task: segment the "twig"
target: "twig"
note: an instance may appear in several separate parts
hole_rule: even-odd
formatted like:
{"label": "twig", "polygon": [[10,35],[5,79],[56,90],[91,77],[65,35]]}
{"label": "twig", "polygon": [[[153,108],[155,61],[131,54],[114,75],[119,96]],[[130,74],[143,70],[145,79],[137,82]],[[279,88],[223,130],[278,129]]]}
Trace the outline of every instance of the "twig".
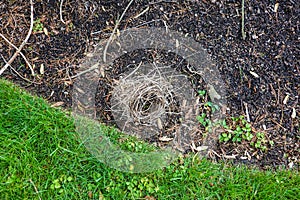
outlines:
{"label": "twig", "polygon": [[29,38],[31,35],[33,27],[33,19],[34,21],[33,12],[33,0],[30,0],[31,8],[31,16],[30,27],[27,35],[25,39],[22,43],[18,49],[10,59],[0,71],[0,75],[8,68],[18,55],[24,46],[27,42]]}
{"label": "twig", "polygon": [[[95,64],[88,69],[81,72],[75,75],[68,78],[68,79],[72,78],[71,79],[77,78],[75,77],[81,76],[81,75],[93,70],[97,69],[100,64],[98,63]],[[66,79],[61,79],[64,80],[68,80]]]}
{"label": "twig", "polygon": [[248,104],[245,102],[243,102],[244,104],[246,115],[247,122],[250,122],[250,118],[248,108]]}
{"label": "twig", "polygon": [[33,186],[35,190],[36,194],[37,193],[39,200],[42,200],[39,194],[39,192],[37,188],[32,180],[33,179],[29,179],[29,181]]}
{"label": "twig", "polygon": [[133,17],[133,19],[135,19],[141,16],[146,13],[149,9],[149,5],[147,8],[140,13]]}
{"label": "twig", "polygon": [[60,16],[60,20],[62,21],[62,23],[66,24],[66,23],[63,19],[62,12],[63,0],[61,0],[60,5],[60,14],[59,12]]}
{"label": "twig", "polygon": [[130,74],[126,76],[123,80],[125,80],[131,76],[141,67],[142,63],[142,60],[137,67],[135,67],[137,68],[133,70]]}
{"label": "twig", "polygon": [[[33,68],[25,56],[21,51],[20,54],[23,58],[30,69],[33,76],[35,75]],[[12,43],[3,35],[0,33],[0,36],[9,44],[17,50],[18,50],[18,47],[17,47]]]}
{"label": "twig", "polygon": [[103,53],[103,61],[106,62],[106,56],[108,47],[110,44],[112,40],[114,35],[115,35],[115,31],[116,32],[119,25],[125,14],[129,8],[133,1],[134,0],[131,0],[128,4],[127,6],[120,17],[116,22],[115,26],[112,33],[111,34],[105,47]]}
{"label": "twig", "polygon": [[[16,71],[18,70],[16,70],[10,65],[9,65],[12,70],[22,79],[28,82],[35,84],[40,84],[42,83],[38,83],[30,80],[24,77],[19,73]],[[3,56],[1,55],[2,58],[5,63],[7,63],[7,62]]]}
{"label": "twig", "polygon": [[244,0],[242,0],[242,39],[245,40],[246,36],[246,34],[244,30],[244,21],[245,18],[244,14],[245,16],[244,7]]}

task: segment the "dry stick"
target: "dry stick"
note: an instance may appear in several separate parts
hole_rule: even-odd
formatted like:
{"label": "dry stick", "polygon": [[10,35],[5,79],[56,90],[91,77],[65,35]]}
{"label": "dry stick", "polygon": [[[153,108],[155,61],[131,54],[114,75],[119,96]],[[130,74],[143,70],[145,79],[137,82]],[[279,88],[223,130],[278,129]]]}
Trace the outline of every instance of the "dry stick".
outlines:
{"label": "dry stick", "polygon": [[[125,14],[129,8],[133,1],[134,0],[131,0],[123,12],[121,16],[116,22],[116,24],[114,28],[112,33],[111,34],[105,47],[103,53],[103,61],[106,62],[106,57],[108,46],[109,46],[118,27]],[[95,69],[99,66],[99,63],[96,63],[96,64],[92,66],[92,67],[77,74],[71,77],[72,79],[77,77],[81,75],[86,73]]]}
{"label": "dry stick", "polygon": [[61,0],[60,5],[60,14],[59,12],[60,16],[60,20],[62,21],[62,23],[66,24],[64,20],[63,19],[62,12],[63,0]]}
{"label": "dry stick", "polygon": [[149,9],[149,5],[145,10],[133,17],[133,19],[135,19],[141,16],[146,13]]}
{"label": "dry stick", "polygon": [[[40,84],[42,83],[38,83],[30,80],[24,77],[19,73],[18,74],[17,70],[15,70],[10,64],[10,68],[22,79],[28,82],[35,84]],[[5,63],[7,63],[7,62],[3,56],[1,55],[2,58]]]}
{"label": "dry stick", "polygon": [[29,181],[33,186],[35,190],[35,191],[38,195],[39,200],[41,200],[41,198],[39,194],[39,192],[37,188],[32,180],[33,179],[29,179]]}
{"label": "dry stick", "polygon": [[[21,51],[20,54],[23,58],[30,69],[33,76],[35,75],[33,68],[25,56]],[[0,36],[9,44],[17,50],[18,50],[18,47],[17,47],[12,43],[3,35],[0,33]]]}
{"label": "dry stick", "polygon": [[244,21],[245,17],[244,6],[244,0],[242,0],[242,39],[245,40],[246,36],[246,34],[244,30]]}
{"label": "dry stick", "polygon": [[24,46],[27,42],[29,38],[31,35],[33,27],[33,0],[30,0],[31,8],[31,21],[29,30],[27,35],[25,39],[22,43],[18,49],[10,59],[0,71],[0,75],[9,67],[21,51]]}
{"label": "dry stick", "polygon": [[103,61],[106,62],[106,56],[108,47],[110,44],[113,38],[113,36],[114,36],[119,25],[125,14],[129,8],[133,1],[134,0],[131,0],[128,4],[124,11],[123,12],[121,16],[116,22],[116,24],[114,28],[112,33],[111,34],[105,47],[103,53]]}
{"label": "dry stick", "polygon": [[[81,75],[93,70],[97,69],[100,64],[98,63],[95,64],[91,67],[90,68],[79,73],[75,75],[70,77],[72,79],[77,78],[75,77],[81,76]],[[63,80],[67,80],[66,77],[65,79],[61,79]]]}

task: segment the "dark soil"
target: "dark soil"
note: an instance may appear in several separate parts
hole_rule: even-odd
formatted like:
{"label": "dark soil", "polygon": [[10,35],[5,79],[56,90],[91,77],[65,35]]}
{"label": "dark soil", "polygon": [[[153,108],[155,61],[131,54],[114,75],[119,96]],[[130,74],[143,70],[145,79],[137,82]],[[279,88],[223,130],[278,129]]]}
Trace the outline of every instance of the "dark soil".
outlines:
{"label": "dark soil", "polygon": [[[242,39],[241,20],[241,1],[228,0],[220,1],[209,0],[197,1],[141,1],[134,2],[126,13],[118,29],[122,30],[133,27],[163,27],[168,26],[169,29],[187,34],[201,44],[208,52],[220,71],[227,88],[227,100],[228,104],[227,117],[245,115],[247,107],[253,131],[266,133],[268,139],[275,143],[265,151],[252,149],[248,144],[218,143],[214,150],[216,158],[225,159],[232,159],[238,163],[254,164],[264,168],[272,166],[279,166],[292,167],[299,166],[300,160],[300,105],[299,101],[300,91],[300,22],[300,1],[279,1],[277,12],[275,13],[276,1],[263,1],[245,0],[245,26],[246,40]],[[62,106],[68,108],[72,105],[72,89],[73,81],[70,77],[76,74],[77,66],[87,54],[92,51],[101,39],[108,38],[115,26],[115,22],[120,16],[130,1],[124,1],[64,0],[62,10],[64,24],[60,19],[60,1],[48,0],[50,1],[39,0],[34,2],[34,16],[35,20],[39,19],[45,29],[35,30],[22,51],[30,63],[35,66],[36,77],[32,76],[29,68],[21,56],[17,57],[10,68],[8,68],[2,76],[20,85],[30,91],[46,99],[52,103],[61,102]],[[30,24],[30,1],[10,0],[0,1],[0,33],[18,47],[25,38]],[[0,37],[0,66],[4,66],[5,62],[14,54],[15,50]],[[139,17],[134,17],[149,7],[149,10]],[[40,70],[42,63],[45,69],[43,74]],[[296,116],[292,117],[293,108],[296,112]],[[248,159],[241,159],[248,155]]]}

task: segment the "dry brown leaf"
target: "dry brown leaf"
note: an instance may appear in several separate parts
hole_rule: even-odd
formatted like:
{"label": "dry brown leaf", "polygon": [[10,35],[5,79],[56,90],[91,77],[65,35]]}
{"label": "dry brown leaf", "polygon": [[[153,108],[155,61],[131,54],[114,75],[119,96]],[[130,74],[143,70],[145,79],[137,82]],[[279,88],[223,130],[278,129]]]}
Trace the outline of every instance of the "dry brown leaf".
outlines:
{"label": "dry brown leaf", "polygon": [[51,105],[51,107],[58,107],[64,104],[64,102],[60,101],[61,102],[57,102]]}
{"label": "dry brown leaf", "polygon": [[286,105],[289,98],[289,95],[286,95],[283,101],[283,105],[284,103]]}
{"label": "dry brown leaf", "polygon": [[93,194],[92,191],[88,191],[88,196],[91,200],[93,198]]}
{"label": "dry brown leaf", "polygon": [[292,109],[292,113],[291,117],[292,119],[296,118],[296,109],[294,108]]}
{"label": "dry brown leaf", "polygon": [[44,72],[44,64],[41,64],[40,67],[40,74],[42,74],[43,76]]}
{"label": "dry brown leaf", "polygon": [[165,136],[161,137],[160,136],[159,140],[164,142],[168,142],[172,140],[173,140],[173,138],[169,138]]}
{"label": "dry brown leaf", "polygon": [[259,75],[252,71],[250,71],[250,74],[254,76],[255,78],[259,78]]}
{"label": "dry brown leaf", "polygon": [[277,12],[279,7],[279,3],[276,3],[274,6],[274,12],[278,13]]}

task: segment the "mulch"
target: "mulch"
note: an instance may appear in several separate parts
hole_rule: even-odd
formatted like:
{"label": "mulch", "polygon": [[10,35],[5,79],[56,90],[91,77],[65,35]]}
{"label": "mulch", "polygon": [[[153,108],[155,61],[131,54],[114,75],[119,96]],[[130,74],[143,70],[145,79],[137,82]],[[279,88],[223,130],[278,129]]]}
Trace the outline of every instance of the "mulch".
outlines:
{"label": "mulch", "polygon": [[[235,116],[246,115],[246,108],[254,130],[264,132],[275,144],[265,152],[259,150],[245,149],[243,144],[218,144],[214,150],[219,159],[228,159],[238,163],[253,164],[263,168],[283,166],[288,168],[298,166],[300,162],[300,105],[299,101],[300,91],[300,29],[300,2],[291,0],[283,1],[263,1],[245,0],[245,26],[246,40],[242,39],[241,20],[241,1],[229,0],[220,1],[210,0],[173,1],[169,0],[155,1],[146,1],[140,0],[132,3],[118,29],[122,30],[134,27],[163,27],[167,25],[169,29],[187,34],[201,44],[207,51],[217,66],[226,85],[227,97],[227,116]],[[53,104],[59,102],[64,108],[70,108],[72,104],[72,89],[73,81],[70,77],[75,76],[80,62],[93,50],[100,40],[109,37],[115,26],[116,21],[120,16],[130,1],[124,1],[64,0],[62,8],[63,23],[60,17],[60,1],[46,1],[40,0],[34,2],[34,17],[43,24],[43,30],[35,30],[22,51],[31,64],[35,66],[36,76],[32,76],[29,68],[25,63],[21,56],[17,57],[10,68],[1,76],[18,84],[29,91],[42,97]],[[18,47],[25,38],[27,32],[30,25],[30,1],[10,0],[0,1],[0,32],[14,44]],[[6,61],[14,54],[15,50],[0,37],[0,66],[4,66]],[[244,160],[239,157],[245,156],[241,150],[250,152],[252,158]],[[296,111],[296,116],[292,117],[293,110]],[[40,70],[43,65],[45,70]],[[144,11],[143,15],[137,16]],[[28,82],[25,78],[33,81]]]}

